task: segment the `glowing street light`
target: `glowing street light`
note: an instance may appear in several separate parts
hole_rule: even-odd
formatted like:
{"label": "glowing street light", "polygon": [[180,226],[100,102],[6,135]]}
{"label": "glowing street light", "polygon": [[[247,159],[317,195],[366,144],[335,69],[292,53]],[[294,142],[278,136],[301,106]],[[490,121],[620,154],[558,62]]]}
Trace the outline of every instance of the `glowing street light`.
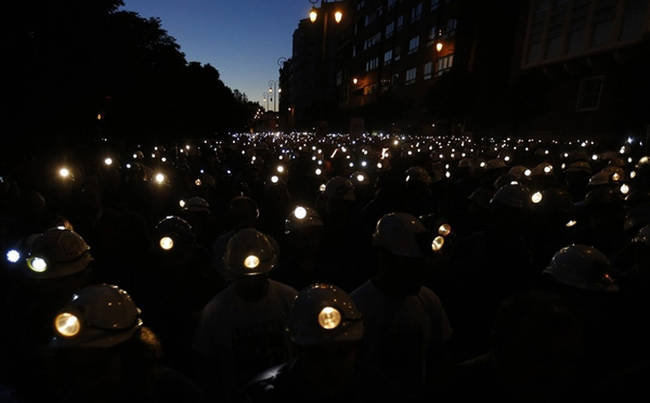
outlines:
{"label": "glowing street light", "polygon": [[309,14],[309,18],[312,23],[315,23],[317,19],[318,15],[318,14],[315,8],[312,8],[312,9]]}
{"label": "glowing street light", "polygon": [[355,86],[358,82],[358,78],[354,77],[352,81]]}
{"label": "glowing street light", "polygon": [[337,10],[334,15],[336,23],[340,23],[342,19],[343,15],[343,13],[339,10]]}
{"label": "glowing street light", "polygon": [[437,52],[441,52],[444,46],[442,42],[438,41],[435,46],[436,46],[436,50]]}

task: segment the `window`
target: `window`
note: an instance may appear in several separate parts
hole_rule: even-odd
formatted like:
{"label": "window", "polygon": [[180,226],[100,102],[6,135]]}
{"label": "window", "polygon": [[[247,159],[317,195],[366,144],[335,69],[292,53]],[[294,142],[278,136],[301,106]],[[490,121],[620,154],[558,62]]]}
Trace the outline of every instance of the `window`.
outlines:
{"label": "window", "polygon": [[627,0],[625,3],[625,8],[623,16],[622,31],[621,29],[620,40],[627,41],[637,39],[641,39],[643,35],[646,11],[648,4],[646,0]]}
{"label": "window", "polygon": [[598,76],[583,79],[580,84],[577,101],[576,111],[594,111],[598,109],[602,92],[604,81],[604,76]]}
{"label": "window", "polygon": [[398,31],[402,29],[404,24],[404,16],[399,16],[397,19],[397,29]]}
{"label": "window", "polygon": [[421,18],[422,14],[423,3],[421,2],[411,9],[411,22],[417,21]]}
{"label": "window", "polygon": [[374,93],[377,91],[377,87],[378,87],[377,83],[373,83],[373,84],[367,86],[363,88],[363,91],[364,95],[369,95]]}
{"label": "window", "polygon": [[432,26],[429,32],[428,38],[429,40],[433,40],[437,37],[438,31],[437,33],[437,28],[436,26]]}
{"label": "window", "polygon": [[544,26],[549,6],[549,0],[537,0],[534,6],[532,18],[529,30],[529,41],[527,53],[527,63],[533,63],[539,61],[542,55],[542,39],[544,31]]}
{"label": "window", "polygon": [[381,33],[379,32],[364,41],[364,50],[365,50],[374,46],[380,42],[381,37]]}
{"label": "window", "polygon": [[383,7],[381,6],[379,6],[376,11],[377,18],[378,17],[382,15],[383,15]]}
{"label": "window", "polygon": [[392,37],[394,31],[395,25],[395,24],[393,21],[386,26],[385,34],[385,38],[389,39],[388,38]]}
{"label": "window", "polygon": [[365,0],[362,0],[358,2],[356,6],[357,11],[361,10],[365,5]]}
{"label": "window", "polygon": [[423,76],[424,80],[428,80],[431,79],[432,76],[433,64],[432,62],[428,62],[424,65],[423,72]]}
{"label": "window", "polygon": [[559,56],[562,50],[563,41],[561,36],[563,29],[568,6],[569,0],[554,0],[554,7],[552,8],[549,20],[547,35],[547,41],[546,58],[553,58]]}
{"label": "window", "polygon": [[457,19],[449,19],[447,23],[446,34],[447,37],[450,37],[455,35],[456,33],[457,23]]}
{"label": "window", "polygon": [[454,55],[453,54],[441,58],[437,60],[436,69],[436,76],[440,76],[449,70],[453,65],[453,59]]}
{"label": "window", "polygon": [[399,84],[399,77],[400,79],[399,73],[394,73],[392,77],[392,86],[398,86]]}
{"label": "window", "polygon": [[397,1],[398,0],[388,0],[387,5],[387,10],[391,10],[396,5]]}
{"label": "window", "polygon": [[366,62],[366,72],[368,72],[377,68],[378,68],[379,64],[379,58],[377,57],[374,58]]}
{"label": "window", "polygon": [[409,43],[409,52],[407,53],[411,54],[417,51],[419,47],[419,36],[415,36],[417,37],[412,38]]}
{"label": "window", "polygon": [[342,84],[342,71],[338,71],[336,77],[336,84],[337,86],[341,86]]}
{"label": "window", "polygon": [[410,85],[414,83],[415,83],[416,77],[416,73],[417,69],[416,68],[412,68],[406,71],[405,80],[405,85]]}
{"label": "window", "polygon": [[392,60],[393,53],[392,49],[388,50],[384,53],[384,65],[390,64],[390,63]]}
{"label": "window", "polygon": [[617,1],[615,0],[600,0],[594,12],[594,17],[593,36],[592,47],[598,47],[607,44],[612,38],[612,33],[616,11]]}
{"label": "window", "polygon": [[352,49],[352,57],[356,57],[357,53],[357,49],[356,51],[357,48],[355,44]]}
{"label": "window", "polygon": [[432,11],[436,11],[434,10],[438,9],[440,1],[438,0],[431,0],[431,5],[430,10]]}
{"label": "window", "polygon": [[399,46],[394,49],[394,59],[395,61],[399,61],[401,57],[401,49]]}

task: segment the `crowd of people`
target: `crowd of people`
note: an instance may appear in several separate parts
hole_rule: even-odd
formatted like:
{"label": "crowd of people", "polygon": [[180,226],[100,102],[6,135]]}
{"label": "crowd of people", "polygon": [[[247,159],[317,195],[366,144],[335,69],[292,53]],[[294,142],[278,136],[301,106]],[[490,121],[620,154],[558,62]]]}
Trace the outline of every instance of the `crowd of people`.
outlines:
{"label": "crowd of people", "polygon": [[649,401],[644,379],[649,375],[650,243],[650,160],[644,140],[623,137],[614,150],[592,139],[432,137],[382,134],[316,136],[308,133],[258,133],[166,144],[122,144],[103,138],[92,144],[14,153],[0,165],[0,246],[4,249],[2,266],[0,402],[349,402],[491,401],[516,402]]}

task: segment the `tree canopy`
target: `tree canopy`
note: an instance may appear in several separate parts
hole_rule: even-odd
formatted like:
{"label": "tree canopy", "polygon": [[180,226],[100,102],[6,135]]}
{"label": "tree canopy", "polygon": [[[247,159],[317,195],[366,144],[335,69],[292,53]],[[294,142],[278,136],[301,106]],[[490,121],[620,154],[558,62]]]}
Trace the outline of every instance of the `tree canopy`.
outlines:
{"label": "tree canopy", "polygon": [[136,13],[120,9],[121,0],[74,0],[63,3],[46,0],[15,2],[9,14],[7,41],[11,73],[5,76],[7,90],[3,99],[3,122],[22,135],[62,134],[66,136],[87,136],[101,130],[115,136],[132,137],[156,136],[163,137],[202,135],[246,128],[257,107],[238,91],[233,91],[221,81],[218,70],[211,65],[187,61],[176,40],[163,29],[160,19],[142,17]]}

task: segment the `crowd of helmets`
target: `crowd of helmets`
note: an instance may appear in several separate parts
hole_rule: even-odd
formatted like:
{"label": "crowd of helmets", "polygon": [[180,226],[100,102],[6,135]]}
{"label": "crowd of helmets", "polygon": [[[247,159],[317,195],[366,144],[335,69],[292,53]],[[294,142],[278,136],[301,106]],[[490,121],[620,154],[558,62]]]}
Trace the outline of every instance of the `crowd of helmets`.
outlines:
{"label": "crowd of helmets", "polygon": [[0,402],[98,402],[455,401],[648,401],[650,290],[650,158],[642,140],[623,137],[614,149],[591,139],[432,137],[379,134],[357,136],[261,133],[171,144],[91,144],[14,155],[0,167],[0,240],[4,258],[2,265]]}

